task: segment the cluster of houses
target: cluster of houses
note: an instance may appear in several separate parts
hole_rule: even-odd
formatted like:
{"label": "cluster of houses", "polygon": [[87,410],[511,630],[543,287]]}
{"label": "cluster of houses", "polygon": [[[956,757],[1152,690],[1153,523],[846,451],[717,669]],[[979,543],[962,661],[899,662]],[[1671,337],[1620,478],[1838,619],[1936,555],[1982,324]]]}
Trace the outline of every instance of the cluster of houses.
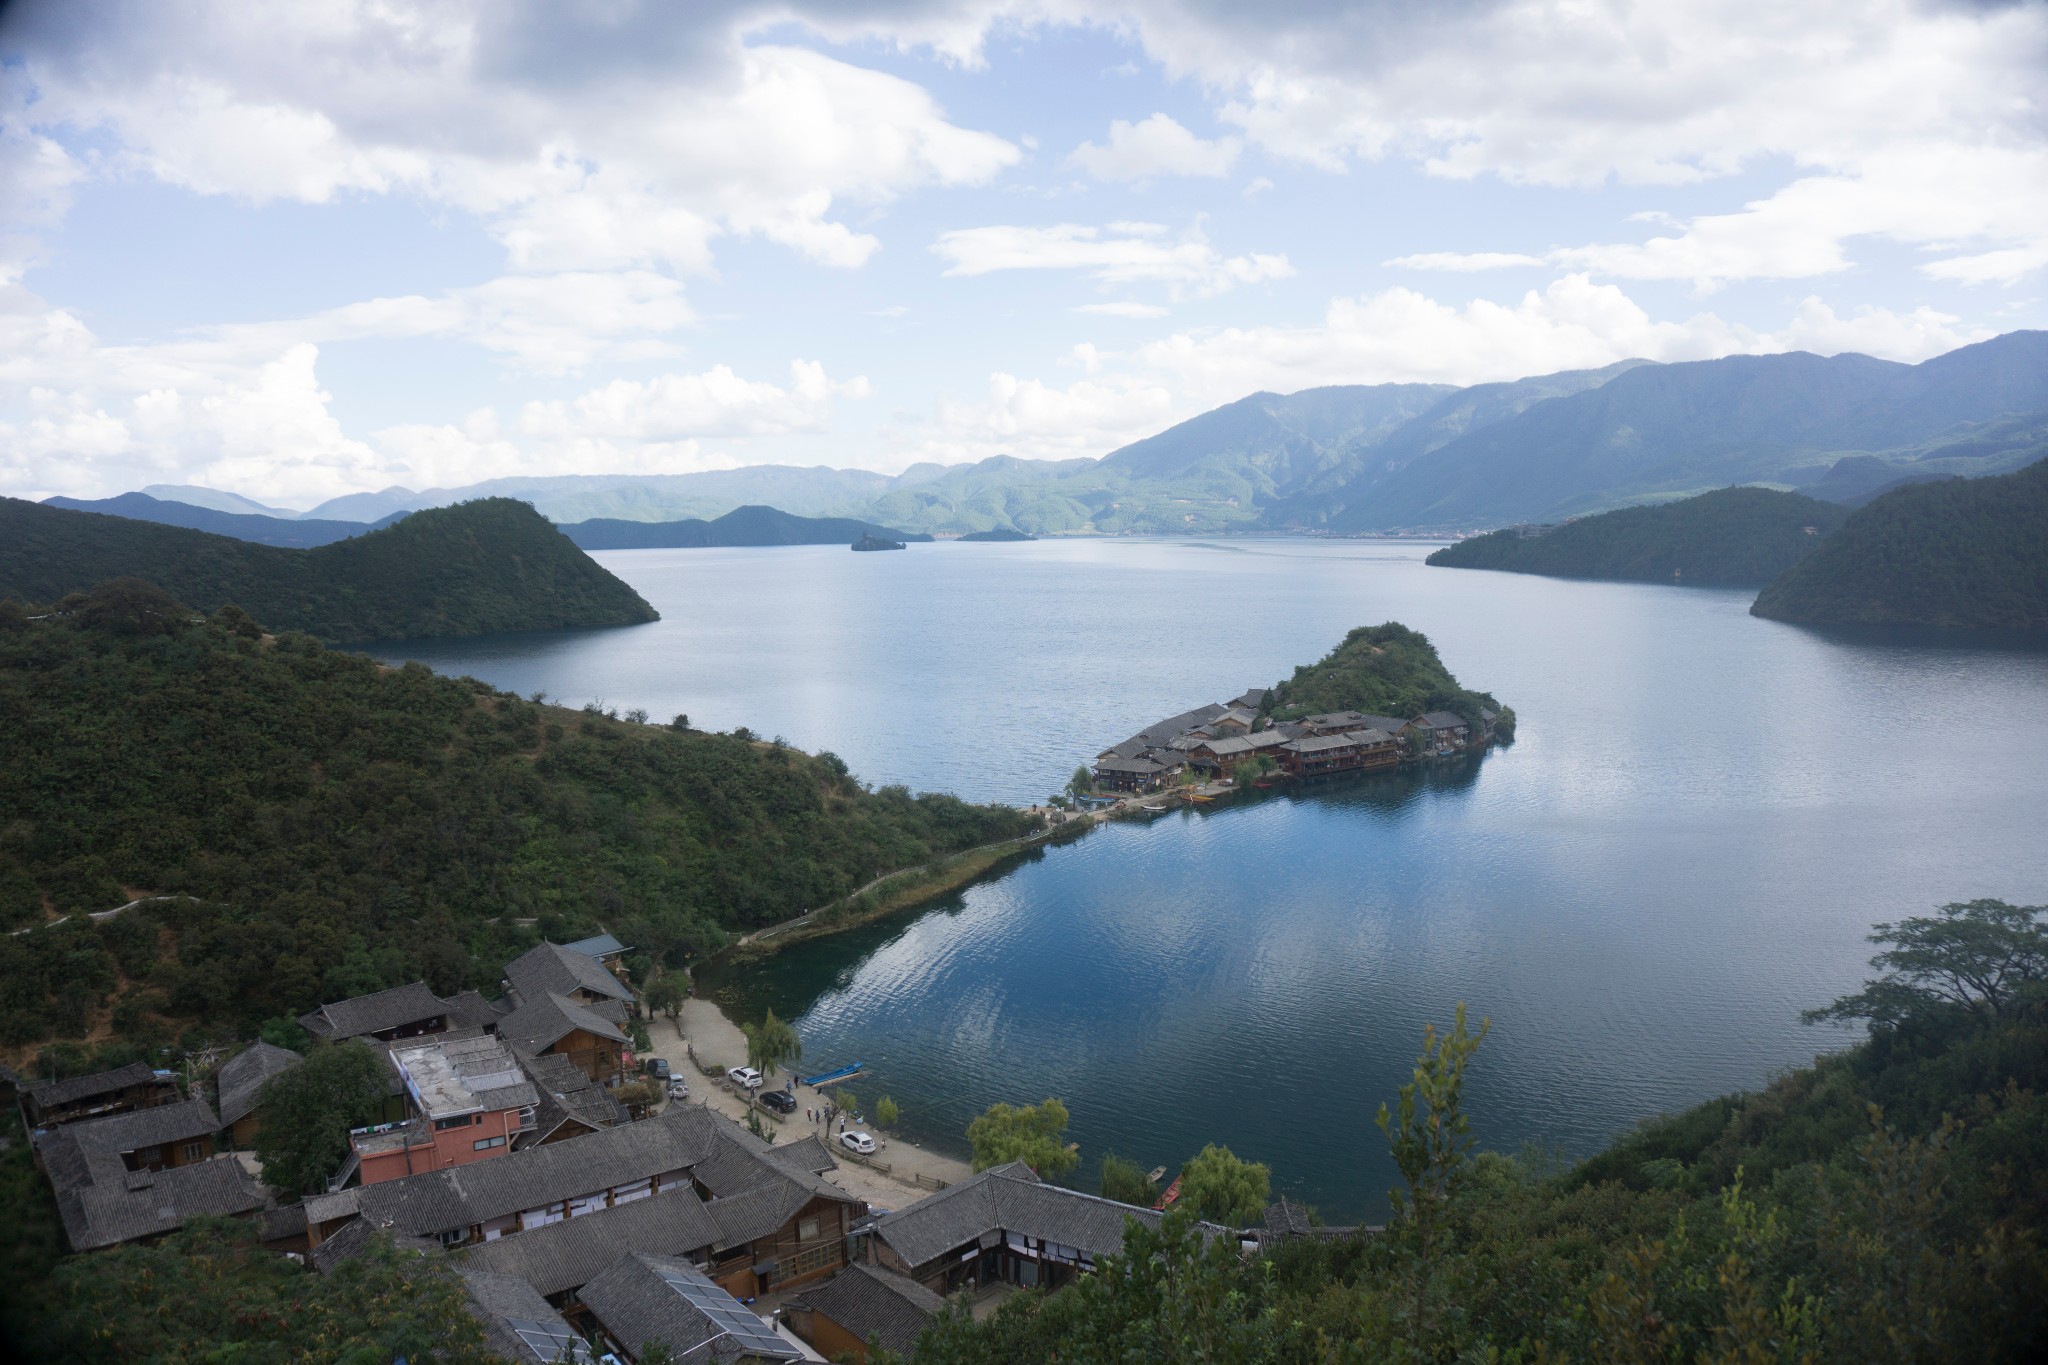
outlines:
{"label": "cluster of houses", "polygon": [[1098,792],[1147,793],[1193,780],[1231,778],[1252,759],[1268,760],[1273,769],[1299,779],[1346,771],[1390,768],[1408,760],[1447,755],[1492,740],[1496,714],[1480,710],[1477,731],[1462,715],[1436,710],[1407,718],[1340,711],[1280,722],[1261,716],[1267,691],[1253,688],[1231,702],[1209,704],[1159,722],[1099,754],[1091,771]]}
{"label": "cluster of houses", "polygon": [[[384,1114],[352,1135],[350,1157],[325,1190],[287,1203],[264,1185],[249,1147],[265,1121],[265,1085],[304,1061],[300,1053],[260,1041],[241,1050],[189,1094],[176,1074],[142,1065],[21,1087],[18,1103],[74,1252],[158,1239],[200,1215],[252,1219],[262,1245],[330,1273],[383,1237],[407,1253],[443,1260],[457,1275],[489,1347],[510,1362],[637,1362],[655,1345],[676,1362],[865,1360],[872,1341],[907,1356],[950,1294],[1000,1285],[1058,1287],[1121,1249],[1126,1217],[1155,1222],[1160,1215],[1043,1183],[1024,1165],[998,1166],[892,1212],[875,1210],[828,1178],[838,1163],[815,1136],[776,1146],[712,1108],[676,1102],[638,1121],[611,1094],[626,1072],[633,991],[612,969],[625,948],[607,936],[570,945],[541,944],[507,966],[501,1000],[469,992],[443,999],[419,983],[326,1005],[299,1020],[323,1044],[372,1048],[388,1067]],[[1253,1240],[1302,1234],[1285,1203]]]}

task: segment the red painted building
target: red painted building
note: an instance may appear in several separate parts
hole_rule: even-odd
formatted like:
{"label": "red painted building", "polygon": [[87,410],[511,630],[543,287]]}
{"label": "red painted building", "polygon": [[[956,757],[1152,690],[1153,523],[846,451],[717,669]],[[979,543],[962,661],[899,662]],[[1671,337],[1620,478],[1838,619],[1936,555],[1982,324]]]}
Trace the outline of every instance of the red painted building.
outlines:
{"label": "red painted building", "polygon": [[533,1126],[539,1094],[506,1045],[491,1036],[427,1040],[393,1046],[388,1055],[404,1087],[410,1116],[403,1122],[351,1134],[364,1185],[507,1155],[520,1134]]}

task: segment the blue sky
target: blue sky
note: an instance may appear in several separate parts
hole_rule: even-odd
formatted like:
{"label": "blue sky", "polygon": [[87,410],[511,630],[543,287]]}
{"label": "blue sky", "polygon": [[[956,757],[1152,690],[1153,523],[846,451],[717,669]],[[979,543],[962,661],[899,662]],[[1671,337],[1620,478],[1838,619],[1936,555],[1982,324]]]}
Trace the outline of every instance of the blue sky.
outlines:
{"label": "blue sky", "polygon": [[766,461],[898,469],[920,460],[1092,456],[1253,390],[1396,381],[1475,382],[1613,362],[1797,349],[1915,359],[2048,319],[2048,5],[1896,0],[1631,4],[1610,0],[1235,5],[1216,0],[867,0],[643,4],[630,0],[390,0],[264,7],[200,0],[125,3],[11,5],[0,47],[0,493],[96,496],[159,482],[198,482],[297,507],[364,488],[450,486],[511,473],[673,473]]}

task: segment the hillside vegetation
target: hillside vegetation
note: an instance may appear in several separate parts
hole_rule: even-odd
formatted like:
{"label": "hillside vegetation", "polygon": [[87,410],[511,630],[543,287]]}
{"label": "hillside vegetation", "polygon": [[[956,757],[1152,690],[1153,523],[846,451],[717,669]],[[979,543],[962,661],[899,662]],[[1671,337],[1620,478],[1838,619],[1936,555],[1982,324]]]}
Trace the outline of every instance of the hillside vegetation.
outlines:
{"label": "hillside vegetation", "polygon": [[[837,898],[886,872],[1029,830],[1025,813],[893,788],[869,792],[832,755],[811,756],[737,734],[706,734],[547,707],[412,664],[395,670],[291,632],[267,642],[240,611],[226,608],[203,621],[143,584],[102,588],[41,621],[0,603],[0,929],[15,929],[71,914],[68,923],[0,939],[0,1044],[18,1048],[52,1036],[76,1038],[110,1018],[122,1034],[143,1039],[195,1025],[247,1037],[258,1021],[423,977],[438,991],[494,986],[501,964],[544,932],[561,942],[604,924],[651,958],[674,960],[721,945],[727,932],[778,921]],[[176,896],[95,924],[81,918],[144,892]]]}
{"label": "hillside vegetation", "polygon": [[1848,516],[1848,509],[1796,494],[1757,488],[1729,488],[1658,506],[1625,509],[1584,518],[1532,534],[1510,529],[1464,540],[1429,555],[1427,564],[1446,567],[1489,569],[1562,577],[1761,586],[1809,554]]}
{"label": "hillside vegetation", "polygon": [[1763,590],[1752,607],[1753,614],[1778,620],[1819,625],[1905,625],[2048,631],[2048,460],[2009,475],[1916,484],[1895,489],[1854,512],[1817,551]]}
{"label": "hillside vegetation", "polygon": [[894,540],[931,541],[930,535],[901,532],[856,519],[800,517],[763,505],[747,505],[710,521],[695,518],[660,522],[596,519],[561,525],[562,533],[585,550],[645,548],[690,548],[838,544],[849,545],[871,535]]}
{"label": "hillside vegetation", "polygon": [[311,549],[287,549],[171,526],[0,498],[0,597],[48,603],[111,579],[130,576],[156,584],[185,604],[207,613],[232,603],[275,629],[303,631],[329,642],[467,635],[504,631],[638,624],[658,615],[630,586],[602,568],[527,505],[505,499],[487,499],[415,514],[382,530]]}
{"label": "hillside vegetation", "polygon": [[1457,712],[1477,731],[1481,709],[1499,713],[1498,730],[1504,739],[1512,736],[1515,717],[1488,693],[1468,691],[1449,672],[1426,636],[1401,624],[1392,621],[1378,626],[1356,628],[1327,656],[1315,664],[1302,666],[1268,693],[1265,706],[1277,720],[1290,720],[1313,714],[1351,710],[1374,715],[1413,717],[1429,709]]}

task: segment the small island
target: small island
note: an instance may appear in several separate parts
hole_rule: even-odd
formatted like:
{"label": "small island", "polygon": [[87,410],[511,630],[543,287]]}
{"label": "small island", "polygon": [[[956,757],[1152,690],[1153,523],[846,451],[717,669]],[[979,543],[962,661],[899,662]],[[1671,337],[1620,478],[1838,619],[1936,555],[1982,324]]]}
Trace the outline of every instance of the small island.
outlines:
{"label": "small island", "polygon": [[1489,694],[1464,689],[1444,665],[1426,636],[1396,622],[1354,629],[1330,655],[1271,688],[1253,688],[1227,703],[1211,703],[1162,721],[1101,752],[1092,768],[1079,771],[1071,785],[1074,796],[1094,799],[1183,788],[1198,802],[1249,781],[1265,785],[1270,778],[1307,779],[1447,758],[1512,739],[1516,717]]}
{"label": "small island", "polygon": [[962,534],[958,539],[965,542],[1025,542],[1036,541],[1038,537],[1018,530],[1006,528],[991,528]]}
{"label": "small island", "polygon": [[904,542],[887,539],[869,532],[851,544],[851,549],[857,552],[865,552],[895,550],[902,550],[907,547]]}

